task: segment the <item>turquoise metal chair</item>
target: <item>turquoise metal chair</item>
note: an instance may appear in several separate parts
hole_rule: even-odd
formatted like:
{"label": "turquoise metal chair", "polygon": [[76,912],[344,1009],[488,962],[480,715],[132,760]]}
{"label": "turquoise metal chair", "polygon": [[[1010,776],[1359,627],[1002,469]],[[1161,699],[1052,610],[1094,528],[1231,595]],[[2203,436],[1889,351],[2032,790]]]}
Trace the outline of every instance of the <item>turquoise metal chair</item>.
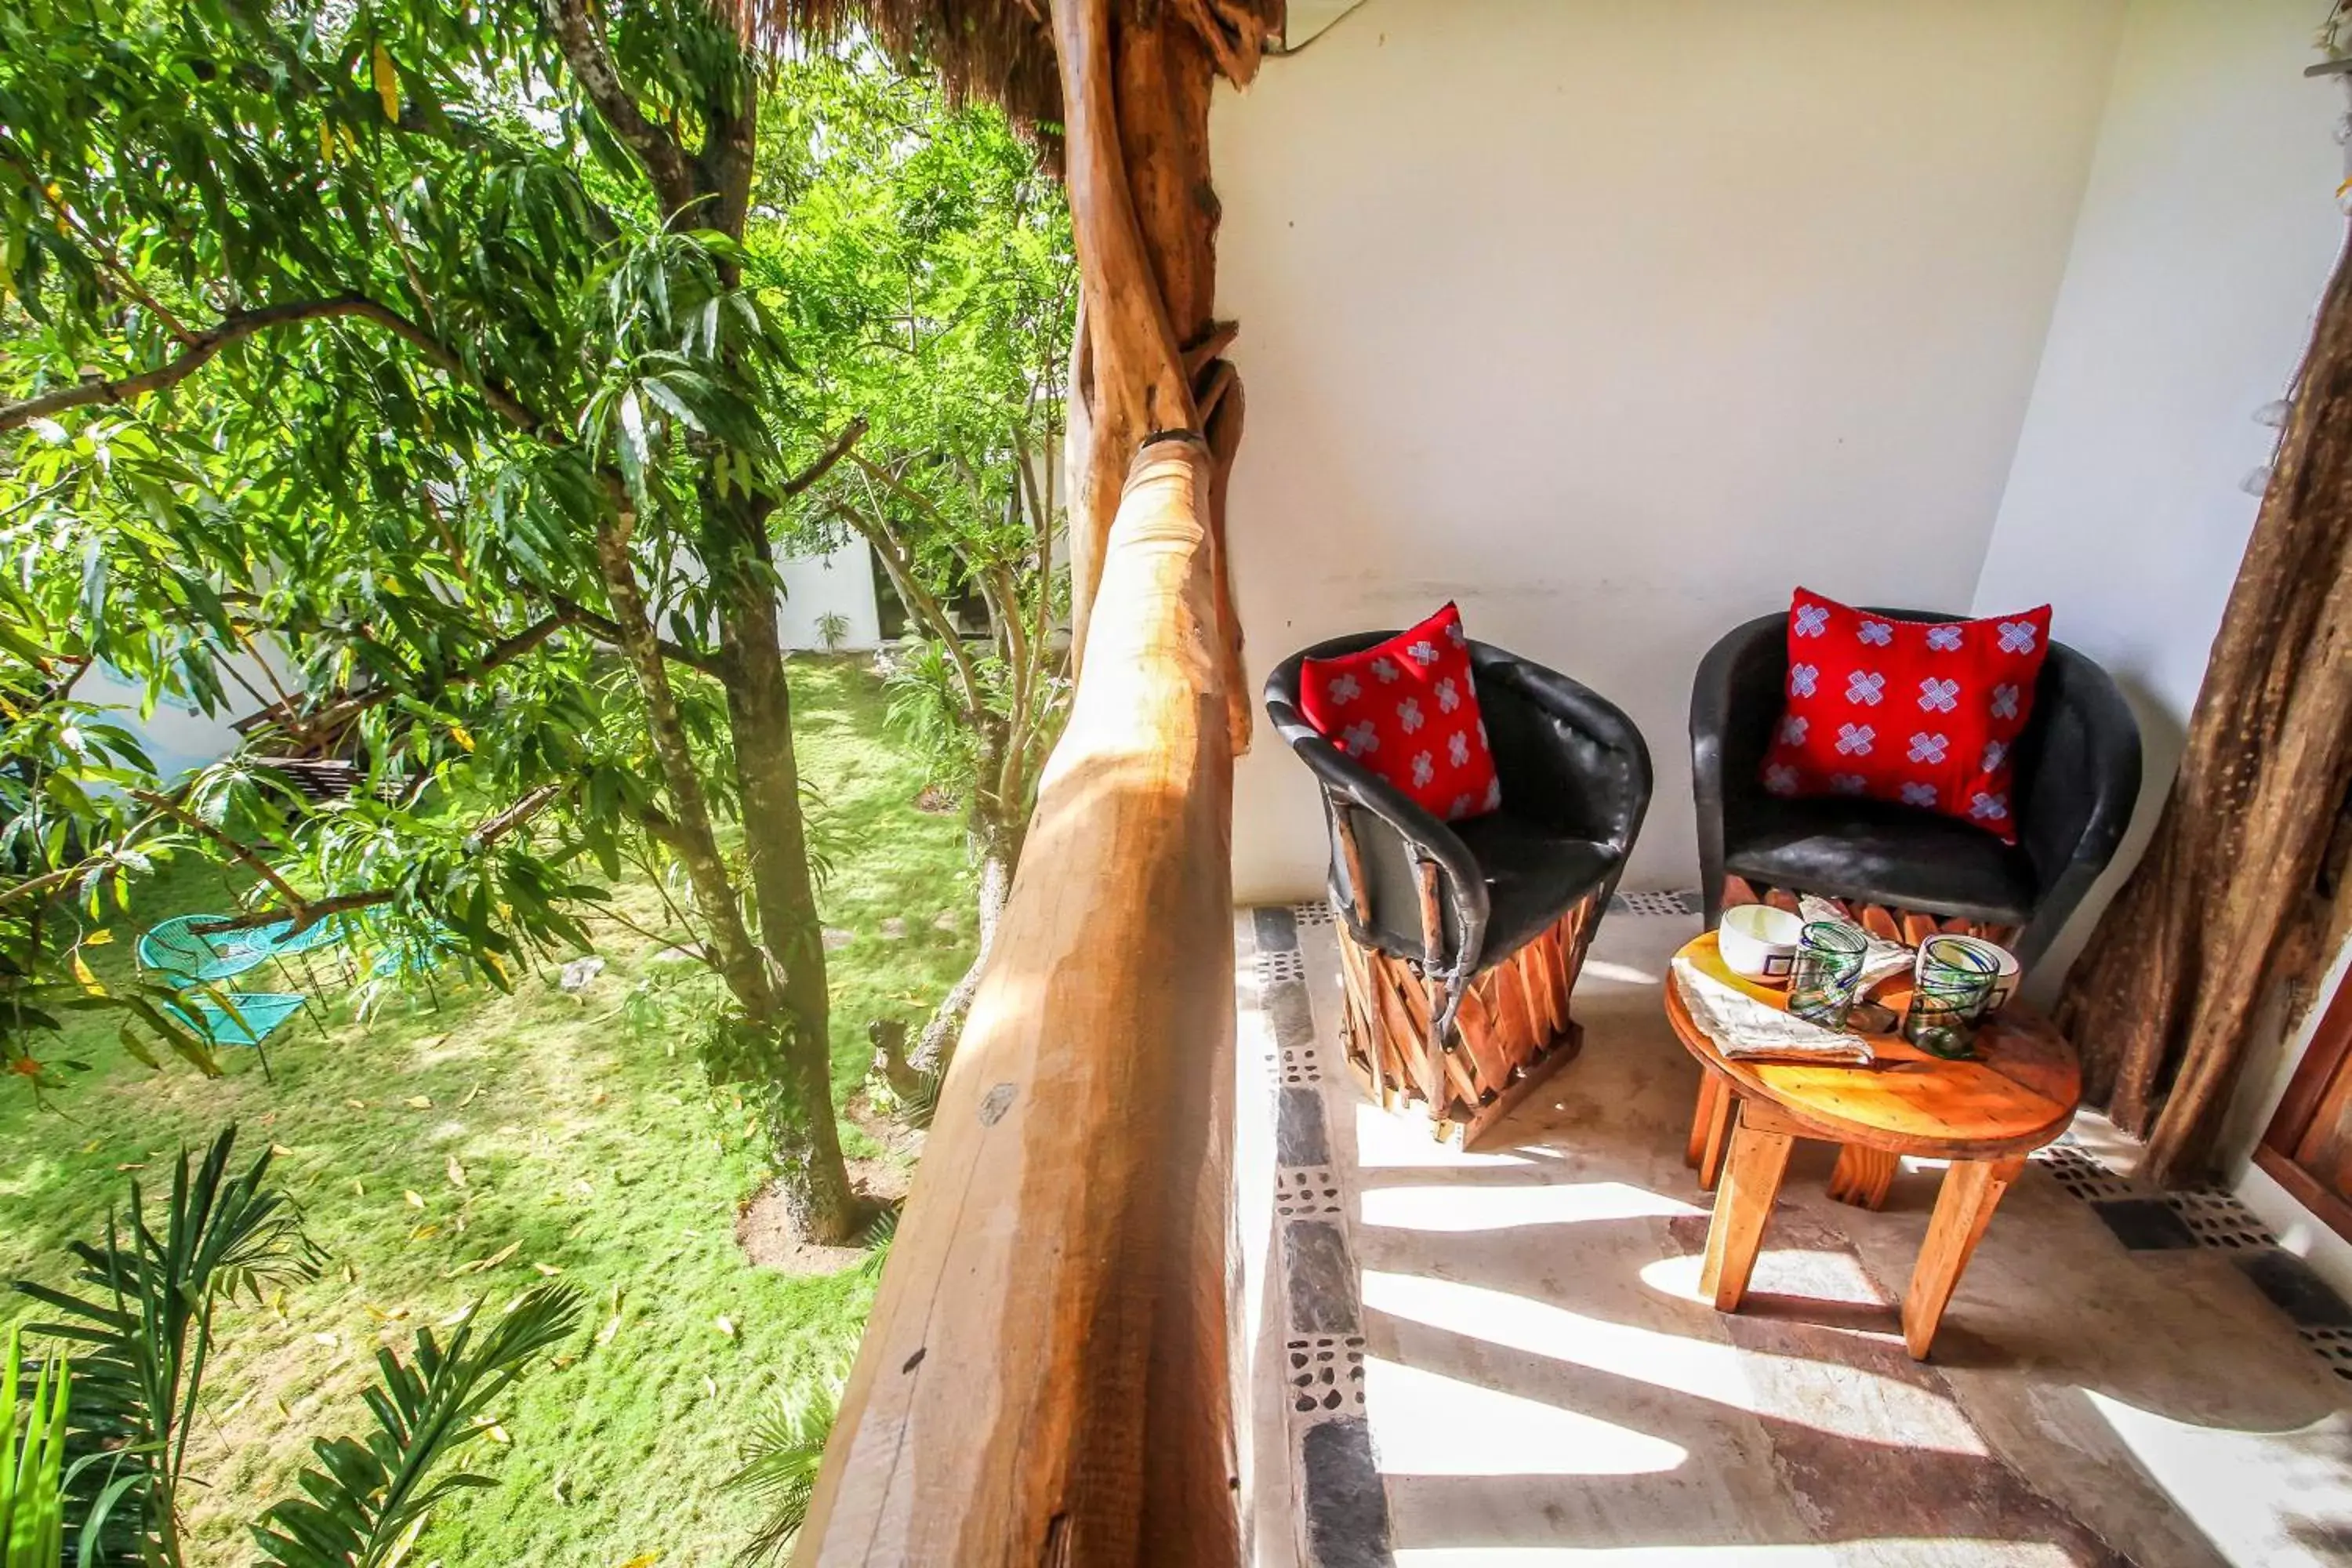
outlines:
{"label": "turquoise metal chair", "polygon": [[267,1037],[303,1007],[308,999],[299,994],[225,993],[226,1006],[208,996],[186,996],[178,1004],[163,1004],[163,1010],[188,1029],[215,1046],[251,1047],[258,1050]]}
{"label": "turquoise metal chair", "polygon": [[232,977],[276,959],[341,942],[346,934],[340,920],[322,920],[297,933],[291,919],[257,927],[223,931],[215,929],[231,917],[202,913],[179,916],[158,923],[140,938],[137,955],[143,967],[193,980],[211,982]]}
{"label": "turquoise metal chair", "polygon": [[[177,1022],[213,1047],[251,1047],[260,1055],[266,1076],[270,1071],[263,1042],[307,1003],[301,994],[218,991],[218,984],[276,959],[340,940],[342,933],[333,921],[321,921],[297,934],[291,919],[259,927],[217,931],[229,917],[201,913],[176,917],[158,923],[140,937],[136,951],[140,963],[184,992],[179,1002],[164,1004],[164,1010]],[[211,989],[211,994],[184,994],[194,985]]]}

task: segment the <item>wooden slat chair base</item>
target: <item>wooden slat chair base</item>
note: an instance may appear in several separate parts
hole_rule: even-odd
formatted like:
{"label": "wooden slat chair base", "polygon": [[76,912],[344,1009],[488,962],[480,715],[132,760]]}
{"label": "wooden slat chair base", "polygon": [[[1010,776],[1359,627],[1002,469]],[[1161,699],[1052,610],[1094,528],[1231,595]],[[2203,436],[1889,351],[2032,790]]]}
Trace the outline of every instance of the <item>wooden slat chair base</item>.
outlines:
{"label": "wooden slat chair base", "polygon": [[[1832,898],[1826,900],[1874,934],[1916,946],[1927,937],[1939,933],[1966,934],[2005,946],[2016,938],[2016,927]],[[1737,1100],[1729,1086],[1709,1072],[1702,1079],[1685,1161],[1697,1172],[1701,1190],[1716,1190]],[[1827,1187],[1831,1198],[1873,1211],[1883,1208],[1900,1163],[1895,1155],[1853,1145],[1843,1145]],[[1792,912],[1799,911],[1799,890],[1756,886],[1741,877],[1725,878],[1722,909],[1760,902]]]}
{"label": "wooden slat chair base", "polygon": [[1346,1057],[1370,1098],[1393,1112],[1417,1103],[1426,1107],[1438,1141],[1473,1145],[1552,1071],[1579,1054],[1583,1031],[1570,1015],[1570,996],[1597,920],[1602,892],[1597,889],[1507,959],[1478,973],[1470,984],[1447,1041],[1432,1047],[1432,984],[1422,964],[1360,945],[1340,924],[1340,948],[1346,993]]}
{"label": "wooden slat chair base", "polygon": [[[1874,935],[1916,947],[1924,939],[1939,933],[1969,935],[2006,947],[2016,941],[2019,926],[1989,922],[1817,894]],[[1747,904],[1764,903],[1793,913],[1800,912],[1800,889],[1759,886],[1733,874],[1725,878],[1721,908],[1727,910]]]}

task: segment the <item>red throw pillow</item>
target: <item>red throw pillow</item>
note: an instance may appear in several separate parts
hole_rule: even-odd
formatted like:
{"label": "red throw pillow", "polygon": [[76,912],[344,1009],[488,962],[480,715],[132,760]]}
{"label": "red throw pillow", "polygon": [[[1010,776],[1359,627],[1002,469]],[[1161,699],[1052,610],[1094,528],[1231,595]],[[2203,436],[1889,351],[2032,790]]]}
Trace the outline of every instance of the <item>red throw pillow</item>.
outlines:
{"label": "red throw pillow", "polygon": [[1455,605],[1451,603],[1420,625],[1359,651],[1329,658],[1307,658],[1301,671],[1301,709],[1315,729],[1431,813],[1448,822],[1495,811],[1500,804],[1500,790],[1477,698],[1465,635]]}
{"label": "red throw pillow", "polygon": [[1857,795],[1934,810],[1972,823],[2014,845],[2010,752],[2030,719],[2037,679],[2048,646],[2051,606],[1979,620],[1925,623],[1877,616],[1798,588],[1789,616],[1787,705],[1761,770],[1765,788],[1778,795]]}

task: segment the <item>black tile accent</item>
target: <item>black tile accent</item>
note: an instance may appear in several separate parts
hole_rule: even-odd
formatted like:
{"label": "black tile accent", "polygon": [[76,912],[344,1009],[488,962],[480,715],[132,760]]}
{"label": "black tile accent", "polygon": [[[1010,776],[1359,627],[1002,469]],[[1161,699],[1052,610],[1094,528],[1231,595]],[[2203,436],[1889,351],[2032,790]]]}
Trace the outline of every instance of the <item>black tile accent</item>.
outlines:
{"label": "black tile accent", "polygon": [[1298,942],[1296,916],[1288,907],[1276,905],[1257,906],[1253,912],[1255,939],[1260,953],[1297,950]]}
{"label": "black tile accent", "polygon": [[1287,1167],[1321,1166],[1329,1163],[1330,1156],[1320,1090],[1311,1087],[1285,1087],[1278,1091],[1276,1131],[1278,1163]]}
{"label": "black tile accent", "polygon": [[2252,1281],[2300,1327],[2318,1329],[2352,1329],[2352,1309],[2301,1257],[2275,1247],[2240,1254],[2232,1259]]}
{"label": "black tile accent", "polygon": [[1311,1568],[1394,1568],[1385,1497],[1374,1460],[1368,1423],[1360,1417],[1340,1417],[1310,1425],[1301,1437],[1303,1489]]}
{"label": "black tile accent", "polygon": [[1293,1220],[1285,1225],[1283,1244],[1290,1331],[1294,1333],[1350,1335],[1359,1331],[1360,1316],[1358,1289],[1353,1263],[1341,1227],[1324,1220]]}
{"label": "black tile accent", "polygon": [[2134,1250],[2190,1248],[2199,1245],[2193,1232],[2173,1209],[2158,1198],[2127,1198],[2093,1201],[2090,1205],[2126,1247]]}
{"label": "black tile accent", "polygon": [[1266,988],[1262,1003],[1270,1023],[1277,1047],[1285,1053],[1313,1049],[1314,1025],[1307,986],[1296,979],[1275,982]]}

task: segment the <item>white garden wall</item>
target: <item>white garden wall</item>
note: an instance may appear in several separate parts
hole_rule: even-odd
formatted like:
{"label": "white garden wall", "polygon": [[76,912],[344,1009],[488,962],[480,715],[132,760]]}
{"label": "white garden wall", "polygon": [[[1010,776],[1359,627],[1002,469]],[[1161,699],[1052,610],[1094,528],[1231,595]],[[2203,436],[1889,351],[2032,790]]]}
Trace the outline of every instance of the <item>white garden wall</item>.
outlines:
{"label": "white garden wall", "polygon": [[820,624],[826,616],[837,614],[845,619],[848,629],[837,646],[845,649],[871,649],[880,643],[876,574],[871,548],[860,538],[855,538],[828,553],[789,558],[778,563],[783,595],[779,608],[782,644],[790,650],[817,650],[827,647]]}
{"label": "white garden wall", "polygon": [[[1255,88],[1219,98],[1212,131],[1221,199],[1220,311],[1239,319],[1249,423],[1230,501],[1235,571],[1254,682],[1291,648],[1346,630],[1397,625],[1454,597],[1475,635],[1563,669],[1625,706],[1651,741],[1659,785],[1628,884],[1689,885],[1695,859],[1685,725],[1690,670],[1721,630],[1783,602],[1796,580],[1856,600],[1966,608],[1975,589],[2063,270],[2123,25],[2124,0],[1369,0],[1293,58],[1270,60]],[[1320,887],[1325,838],[1308,775],[1277,742],[1264,737],[1237,774],[1234,877],[1243,900],[1305,896]]]}

